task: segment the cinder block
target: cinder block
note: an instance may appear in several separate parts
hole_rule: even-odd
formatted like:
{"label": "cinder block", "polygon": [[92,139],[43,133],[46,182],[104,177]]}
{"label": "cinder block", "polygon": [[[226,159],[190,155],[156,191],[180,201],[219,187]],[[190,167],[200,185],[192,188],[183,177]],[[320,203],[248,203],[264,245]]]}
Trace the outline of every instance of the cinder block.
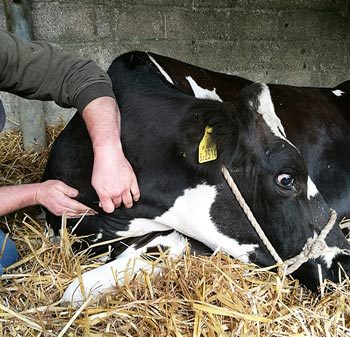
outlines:
{"label": "cinder block", "polygon": [[97,4],[110,5],[108,6],[119,7],[129,8],[132,6],[154,6],[163,7],[167,6],[180,7],[189,7],[193,5],[193,0],[136,0],[138,1],[132,0],[125,0],[121,1],[109,0],[95,0],[96,5]]}
{"label": "cinder block", "polygon": [[274,67],[274,60],[276,60],[280,50],[277,48],[273,42],[261,40],[263,41],[238,40],[232,41],[210,40],[212,41],[198,41],[193,45],[196,64],[203,67],[211,69],[211,70],[235,74],[244,70],[251,72],[263,72]]}
{"label": "cinder block", "polygon": [[203,40],[214,39],[231,40],[251,38],[256,39],[276,39],[279,34],[279,18],[271,12],[253,12],[249,13],[235,9],[220,10],[213,8],[197,9],[192,10],[184,9],[169,9],[166,14],[166,25],[167,37],[172,38],[180,38],[194,40]]}
{"label": "cinder block", "polygon": [[5,30],[6,30],[6,20],[4,12],[3,2],[0,2],[0,29]]}
{"label": "cinder block", "polygon": [[346,38],[349,32],[348,18],[333,12],[326,12],[309,10],[301,11],[297,11],[279,11],[278,14],[280,18],[280,39],[292,40],[323,39],[339,39]]}
{"label": "cinder block", "polygon": [[97,43],[86,43],[66,44],[62,44],[57,47],[73,55],[84,58],[92,60],[98,64],[103,70],[106,70],[114,58],[114,45],[107,42],[101,42]]}
{"label": "cinder block", "polygon": [[319,72],[319,83],[324,86],[331,87],[335,87],[343,82],[347,81],[350,79],[349,75],[344,72],[344,69],[340,68],[335,68],[337,69],[334,69],[330,72]]}
{"label": "cinder block", "polygon": [[62,42],[69,41],[80,42],[96,40],[95,25],[95,17],[93,7],[86,6],[82,6],[80,2],[74,2],[70,4],[62,4],[58,1],[51,3],[39,3],[34,5],[32,13],[33,21],[33,30],[35,38],[47,40],[53,42]]}
{"label": "cinder block", "polygon": [[95,31],[96,35],[100,38],[109,39],[113,38],[113,30],[111,25],[112,19],[111,15],[111,11],[109,10],[104,6],[96,6],[94,7],[95,17],[95,27],[96,27]]}
{"label": "cinder block", "polygon": [[235,0],[214,0],[216,1],[208,0],[193,0],[192,6],[196,8],[201,8],[205,7],[214,8],[224,9],[229,8],[241,8],[246,6],[247,1]]}
{"label": "cinder block", "polygon": [[190,45],[192,44],[188,41],[182,40],[173,39],[175,40],[164,39],[162,40],[154,40],[132,41],[124,41],[123,46],[124,51],[139,50],[147,51],[175,58],[181,60],[185,62],[194,63],[194,55]]}
{"label": "cinder block", "polygon": [[271,0],[218,0],[214,1],[210,0],[193,0],[193,7],[202,7],[235,8],[240,8],[249,11],[259,9],[271,9],[275,11],[282,10],[292,10],[296,11],[300,10],[311,9],[319,11],[321,10],[328,11],[338,11],[349,7],[349,2],[346,0],[344,1],[338,0],[339,1],[323,0],[324,1],[316,0]]}
{"label": "cinder block", "polygon": [[164,15],[161,9],[159,9],[152,7],[133,7],[131,8],[118,8],[113,10],[112,23],[115,35],[118,40],[137,40],[148,39],[165,38],[165,30]]}

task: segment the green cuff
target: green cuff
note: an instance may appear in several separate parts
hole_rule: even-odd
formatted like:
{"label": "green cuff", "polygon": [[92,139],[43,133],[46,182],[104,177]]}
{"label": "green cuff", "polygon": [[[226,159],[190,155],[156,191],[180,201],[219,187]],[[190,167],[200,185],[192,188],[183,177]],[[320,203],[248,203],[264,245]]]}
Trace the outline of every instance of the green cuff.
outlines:
{"label": "green cuff", "polygon": [[78,110],[80,114],[82,114],[86,106],[92,101],[97,98],[106,96],[111,97],[115,99],[115,96],[112,89],[111,85],[105,82],[97,82],[93,84],[92,84],[81,90],[76,99],[76,103],[75,105]]}

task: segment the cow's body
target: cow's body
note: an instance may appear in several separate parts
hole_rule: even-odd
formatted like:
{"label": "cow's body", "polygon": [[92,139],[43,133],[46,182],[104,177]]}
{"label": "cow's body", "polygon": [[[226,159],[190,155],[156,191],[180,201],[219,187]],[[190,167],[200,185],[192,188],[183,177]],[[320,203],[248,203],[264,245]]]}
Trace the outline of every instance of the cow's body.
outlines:
{"label": "cow's body", "polygon": [[[89,292],[95,287],[108,288],[114,281],[110,266],[122,271],[129,257],[137,256],[160,245],[175,255],[183,251],[187,237],[191,237],[191,245],[200,252],[219,248],[238,258],[265,266],[275,263],[234,198],[220,171],[222,165],[226,165],[268,237],[282,258],[286,259],[299,253],[308,238],[318,233],[328,221],[329,209],[313,183],[312,178],[321,187],[329,201],[342,215],[346,214],[347,201],[332,191],[337,188],[324,181],[328,171],[330,177],[337,172],[341,176],[346,173],[346,168],[338,157],[335,151],[345,139],[335,139],[335,133],[322,124],[319,115],[325,116],[325,124],[331,124],[332,115],[339,114],[336,99],[343,100],[346,95],[336,96],[331,90],[254,84],[241,78],[211,72],[170,59],[151,54],[135,52],[118,57],[109,69],[122,115],[122,140],[125,153],[136,173],[141,191],[141,200],[131,209],[120,208],[108,215],[98,208],[98,198],[90,184],[93,160],[91,143],[82,119],[77,114],[56,141],[49,160],[45,175],[45,179],[60,179],[80,191],[79,201],[97,210],[99,215],[85,217],[76,230],[79,235],[92,235],[85,240],[90,244],[126,236],[130,238],[113,244],[112,261],[104,267],[106,279],[97,282],[94,270],[84,275],[84,285]],[[342,250],[350,248],[337,225],[327,237],[328,250],[316,262],[322,265],[324,276],[336,280],[337,263],[341,262],[346,272],[350,269],[348,256]],[[213,128],[212,137],[217,146],[218,158],[208,163],[198,164],[198,147],[207,125]],[[316,288],[318,281],[317,263],[309,260],[296,273],[309,287]],[[82,300],[75,280],[66,293],[65,300]],[[48,213],[48,221],[57,230],[60,226],[60,220]],[[324,164],[324,156],[328,154],[334,159]],[[341,183],[347,193],[348,178]],[[308,175],[306,166],[300,151],[306,160],[312,180]],[[279,113],[282,123],[275,114],[274,106]],[[77,220],[71,219],[68,226],[73,226]],[[317,100],[317,110],[311,109]],[[325,102],[332,107],[327,110]],[[288,131],[286,138],[283,127]],[[143,267],[142,262],[136,269]]]}

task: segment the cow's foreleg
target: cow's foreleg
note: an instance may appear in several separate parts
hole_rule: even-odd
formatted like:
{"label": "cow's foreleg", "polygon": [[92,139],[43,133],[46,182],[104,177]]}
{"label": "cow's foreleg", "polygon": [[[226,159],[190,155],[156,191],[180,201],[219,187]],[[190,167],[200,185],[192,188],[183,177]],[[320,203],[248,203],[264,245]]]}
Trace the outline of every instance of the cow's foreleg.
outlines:
{"label": "cow's foreleg", "polygon": [[155,273],[159,272],[161,268],[158,263],[156,267],[151,259],[142,255],[153,252],[161,246],[161,251],[168,251],[169,256],[178,256],[182,254],[186,247],[187,240],[185,236],[175,231],[164,233],[159,233],[153,236],[151,240],[139,240],[135,243],[130,245],[126,250],[112,261],[106,264],[82,274],[81,281],[77,278],[72,282],[66,290],[61,300],[61,303],[71,303],[74,307],[83,303],[84,299],[91,295],[95,297],[100,294],[105,292],[109,289],[124,283],[126,276],[132,277],[142,270],[151,273]]}

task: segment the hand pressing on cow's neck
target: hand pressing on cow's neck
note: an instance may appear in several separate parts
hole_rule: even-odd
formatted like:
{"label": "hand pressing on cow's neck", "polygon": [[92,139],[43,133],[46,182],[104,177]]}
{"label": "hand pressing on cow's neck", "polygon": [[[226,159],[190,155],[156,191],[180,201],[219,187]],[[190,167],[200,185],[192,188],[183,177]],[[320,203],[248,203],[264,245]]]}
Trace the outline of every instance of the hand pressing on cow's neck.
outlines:
{"label": "hand pressing on cow's neck", "polygon": [[120,114],[118,106],[114,98],[108,97],[100,97],[90,102],[84,109],[82,115],[85,122],[92,141],[94,156],[94,162],[92,176],[92,184],[99,198],[100,207],[102,207],[105,212],[110,213],[114,211],[115,207],[120,207],[123,203],[126,208],[132,207],[133,201],[137,201],[140,197],[140,192],[135,174],[129,162],[124,155],[120,139]]}

